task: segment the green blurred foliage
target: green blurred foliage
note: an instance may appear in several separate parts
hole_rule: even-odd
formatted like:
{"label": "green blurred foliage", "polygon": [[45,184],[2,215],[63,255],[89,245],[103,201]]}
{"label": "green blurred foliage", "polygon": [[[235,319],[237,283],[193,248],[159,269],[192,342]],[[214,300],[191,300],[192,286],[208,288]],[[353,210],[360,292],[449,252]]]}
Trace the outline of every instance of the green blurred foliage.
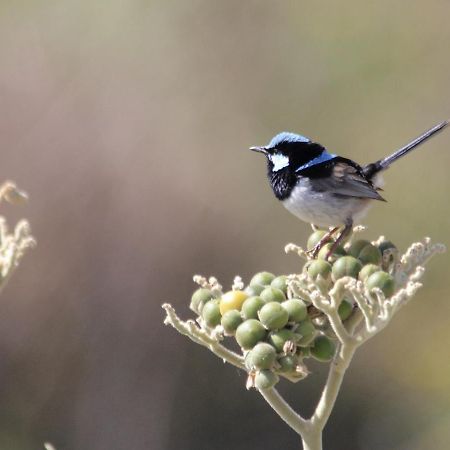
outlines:
{"label": "green blurred foliage", "polygon": [[[293,1],[93,1],[0,2],[1,179],[12,178],[32,195],[30,204],[19,212],[6,207],[1,214],[28,216],[40,245],[25,261],[2,296],[0,336],[0,447],[15,450],[38,448],[48,439],[60,449],[207,449],[267,447],[299,448],[298,440],[254,392],[244,391],[245,377],[162,326],[161,302],[169,300],[188,315],[192,273],[215,274],[226,285],[237,272],[247,278],[260,269],[287,274],[299,269],[299,261],[282,253],[286,242],[304,243],[310,230],[277,204],[266,181],[264,161],[245,149],[265,142],[278,131],[290,130],[306,134],[335,152],[364,163],[383,156],[448,116],[450,62],[448,55],[450,3],[440,0],[401,2],[347,2],[340,4]],[[357,356],[324,439],[328,449],[421,449],[447,448],[450,400],[448,255],[431,262],[423,290],[384,333]],[[375,204],[368,218],[365,239],[385,234],[401,248],[426,235],[449,244],[450,132],[434,139],[386,173],[385,204]],[[318,367],[317,374],[288,391],[294,404],[311,411],[324,375]]]}

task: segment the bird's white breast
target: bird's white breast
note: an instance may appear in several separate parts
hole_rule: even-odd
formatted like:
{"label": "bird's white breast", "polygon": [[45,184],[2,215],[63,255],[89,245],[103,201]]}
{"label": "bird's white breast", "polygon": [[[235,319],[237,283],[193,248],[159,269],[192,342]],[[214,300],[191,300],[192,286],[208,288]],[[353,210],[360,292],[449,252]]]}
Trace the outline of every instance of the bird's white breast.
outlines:
{"label": "bird's white breast", "polygon": [[337,197],[330,193],[313,191],[310,181],[306,178],[301,178],[296,185],[287,199],[283,200],[284,206],[292,213],[303,221],[324,227],[333,226],[339,226],[345,224],[350,220],[354,223],[358,223],[365,215],[371,203],[370,199],[362,199],[355,197]]}

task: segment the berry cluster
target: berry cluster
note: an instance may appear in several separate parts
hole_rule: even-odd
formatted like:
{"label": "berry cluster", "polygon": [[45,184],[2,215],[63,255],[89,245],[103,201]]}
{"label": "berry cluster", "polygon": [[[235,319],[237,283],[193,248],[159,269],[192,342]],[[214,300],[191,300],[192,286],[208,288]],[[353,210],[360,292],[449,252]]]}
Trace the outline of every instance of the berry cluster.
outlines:
{"label": "berry cluster", "polygon": [[[304,378],[308,373],[304,360],[311,357],[322,362],[330,361],[335,354],[338,342],[325,314],[314,307],[307,295],[302,295],[302,290],[307,291],[311,286],[324,292],[330,291],[336,281],[344,277],[351,277],[363,282],[369,293],[375,288],[379,288],[387,299],[395,292],[395,281],[392,275],[397,261],[397,252],[395,246],[387,240],[381,240],[374,243],[364,240],[357,240],[337,247],[329,254],[334,242],[330,241],[320,251],[316,259],[310,259],[306,262],[300,275],[276,276],[268,272],[260,272],[253,276],[247,287],[239,283],[234,289],[225,293],[206,285],[195,291],[192,297],[190,307],[198,316],[201,325],[225,337],[233,337],[242,350],[249,377],[249,386],[254,386],[260,390],[274,386],[279,380],[280,375],[294,381]],[[338,307],[339,318],[345,324],[359,308],[351,299],[344,298]],[[308,238],[308,248],[313,248],[327,233],[318,229]]]}

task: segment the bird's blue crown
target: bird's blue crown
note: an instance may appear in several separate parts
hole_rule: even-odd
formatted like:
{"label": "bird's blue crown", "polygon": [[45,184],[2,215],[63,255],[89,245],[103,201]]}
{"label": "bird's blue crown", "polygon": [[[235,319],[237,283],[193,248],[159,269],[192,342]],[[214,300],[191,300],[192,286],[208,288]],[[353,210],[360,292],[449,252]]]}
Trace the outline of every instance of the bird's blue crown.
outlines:
{"label": "bird's blue crown", "polygon": [[268,146],[268,148],[276,148],[279,144],[284,143],[306,143],[311,142],[310,139],[304,136],[290,132],[282,132],[273,137]]}

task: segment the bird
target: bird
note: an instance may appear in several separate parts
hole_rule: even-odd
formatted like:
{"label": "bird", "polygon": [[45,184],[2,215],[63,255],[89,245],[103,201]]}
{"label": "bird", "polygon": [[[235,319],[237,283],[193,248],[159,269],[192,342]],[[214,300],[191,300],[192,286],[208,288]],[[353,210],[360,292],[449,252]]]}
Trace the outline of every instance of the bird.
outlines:
{"label": "bird", "polygon": [[444,129],[450,122],[446,120],[429,129],[416,138],[387,157],[362,166],[350,159],[328,152],[324,146],[302,135],[291,132],[282,132],[274,136],[267,146],[250,146],[250,150],[264,154],[267,161],[267,173],[270,185],[276,198],[293,214],[303,221],[322,228],[329,228],[328,233],[311,249],[306,252],[314,259],[320,250],[337,232],[341,230],[327,254],[326,260],[351,232],[355,224],[359,224],[366,214],[373,200],[386,201],[380,194],[383,183],[381,174],[396,161]]}

